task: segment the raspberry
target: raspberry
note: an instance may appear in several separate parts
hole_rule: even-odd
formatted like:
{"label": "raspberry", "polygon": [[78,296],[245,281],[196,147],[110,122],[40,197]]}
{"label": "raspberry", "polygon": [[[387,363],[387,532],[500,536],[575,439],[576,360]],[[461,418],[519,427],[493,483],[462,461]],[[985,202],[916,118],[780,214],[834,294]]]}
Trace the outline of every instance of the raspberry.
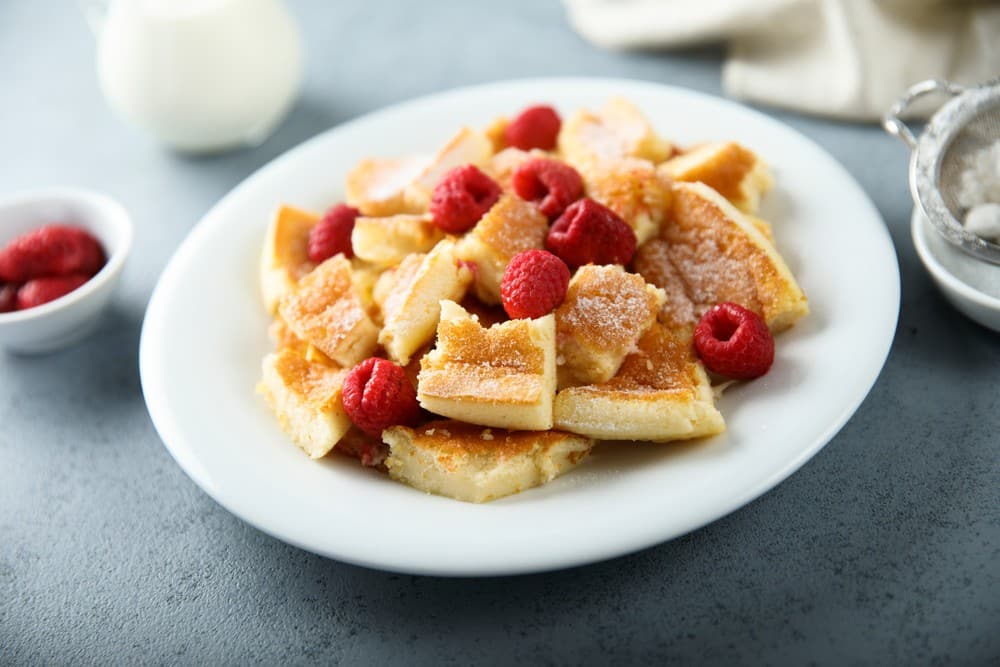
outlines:
{"label": "raspberry", "polygon": [[509,263],[503,275],[500,288],[502,304],[509,317],[516,319],[531,319],[545,316],[561,304],[565,297],[570,277],[569,269],[561,259],[552,253],[542,250],[528,250],[515,255]]}
{"label": "raspberry", "polygon": [[0,313],[10,312],[16,310],[17,306],[17,301],[16,297],[19,285],[13,284],[2,284],[0,287]]}
{"label": "raspberry", "polygon": [[345,378],[342,391],[343,407],[354,424],[365,433],[374,437],[380,437],[383,429],[395,425],[414,425],[421,415],[414,388],[408,379],[403,368],[385,359],[371,357],[356,365]]}
{"label": "raspberry", "polygon": [[526,108],[506,126],[504,133],[504,140],[506,145],[525,150],[536,148],[544,150],[551,150],[555,148],[561,125],[561,119],[555,110],[551,106],[539,105]]}
{"label": "raspberry", "polygon": [[735,379],[752,379],[766,374],[774,361],[774,341],[771,333],[763,319],[752,311],[732,302],[725,302],[712,307],[701,318],[694,332],[694,345],[706,368],[715,373]]}
{"label": "raspberry", "polygon": [[308,241],[308,255],[310,260],[318,264],[339,253],[343,253],[348,259],[354,256],[351,238],[356,219],[361,214],[358,209],[342,204],[337,204],[329,209],[320,220],[310,231]]}
{"label": "raspberry", "polygon": [[73,291],[88,281],[91,276],[81,273],[59,276],[37,278],[33,279],[24,284],[17,292],[17,309],[22,310],[35,307],[54,300]]}
{"label": "raspberry", "polygon": [[430,210],[436,225],[443,230],[450,233],[462,233],[471,229],[501,196],[501,188],[495,181],[473,165],[469,164],[455,168],[447,172],[436,186],[431,197]]}
{"label": "raspberry", "polygon": [[95,275],[103,266],[106,260],[104,250],[94,236],[82,229],[64,225],[47,225],[17,237],[0,251],[0,282],[23,282],[36,278],[51,276],[63,276],[76,273]]}
{"label": "raspberry", "polygon": [[539,203],[539,210],[551,220],[562,214],[566,207],[583,196],[583,184],[581,176],[573,167],[560,161],[541,158],[536,158],[523,163],[514,171],[512,178],[513,189],[518,196],[526,201],[535,201]]}
{"label": "raspberry", "polygon": [[584,198],[570,205],[551,227],[546,240],[546,247],[573,268],[589,263],[626,265],[635,253],[637,241],[634,231],[616,213],[590,198]]}

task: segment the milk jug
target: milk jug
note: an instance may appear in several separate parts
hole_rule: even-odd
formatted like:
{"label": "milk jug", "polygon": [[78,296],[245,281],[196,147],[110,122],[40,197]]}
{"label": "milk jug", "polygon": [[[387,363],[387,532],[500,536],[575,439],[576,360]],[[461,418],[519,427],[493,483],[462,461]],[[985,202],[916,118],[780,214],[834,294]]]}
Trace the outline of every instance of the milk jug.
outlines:
{"label": "milk jug", "polygon": [[169,147],[186,152],[214,152],[263,142],[290,109],[300,85],[302,70],[302,51],[297,26],[281,0],[108,0],[86,4],[98,40],[97,65],[100,84],[110,106],[130,123],[145,130]]}

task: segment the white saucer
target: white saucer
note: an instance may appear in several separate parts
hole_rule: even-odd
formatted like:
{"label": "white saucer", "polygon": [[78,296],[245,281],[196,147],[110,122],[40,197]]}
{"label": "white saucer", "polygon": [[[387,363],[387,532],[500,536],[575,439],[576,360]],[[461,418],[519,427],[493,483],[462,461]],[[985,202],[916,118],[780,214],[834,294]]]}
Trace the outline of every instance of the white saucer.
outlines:
{"label": "white saucer", "polygon": [[916,251],[924,265],[946,298],[961,312],[975,321],[995,331],[1000,331],[1000,267],[972,257],[949,243],[936,232],[923,214],[915,207],[911,220],[911,232]]}

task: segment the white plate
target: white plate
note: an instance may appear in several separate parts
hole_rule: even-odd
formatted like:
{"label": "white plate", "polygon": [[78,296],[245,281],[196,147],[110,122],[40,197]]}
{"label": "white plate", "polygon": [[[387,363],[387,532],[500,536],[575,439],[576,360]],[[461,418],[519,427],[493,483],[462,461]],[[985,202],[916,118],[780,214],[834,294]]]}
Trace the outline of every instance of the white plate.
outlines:
{"label": "white plate", "polygon": [[[686,533],[743,506],[789,476],[835,435],[865,397],[884,363],[895,329],[899,300],[899,275],[893,247],[876,209],[850,175],[816,144],[769,118],[727,101],[661,85],[621,80],[554,79],[510,82],[447,92],[385,109],[326,132],[268,164],[225,197],[204,217],[172,258],[152,296],[143,328],[140,355],[142,386],[152,420],[171,454],[197,484],[231,512],[279,539],[326,556],[366,566],[411,573],[450,575],[489,575],[531,572],[577,565],[631,552]],[[344,174],[360,157],[432,150],[463,124],[478,126],[537,101],[552,102],[564,115],[582,106],[594,108],[611,95],[624,95],[637,103],[662,133],[682,143],[732,137],[753,147],[773,165],[777,183],[762,212],[774,225],[779,247],[810,299],[813,314],[778,339],[776,362],[767,377],[730,390],[719,404],[730,428],[726,434],[697,444],[601,446],[589,462],[551,484],[485,505],[473,505],[421,493],[337,457],[312,462],[287,440],[255,390],[261,356],[268,350],[267,317],[258,298],[257,261],[265,228],[273,208],[284,202],[319,210],[340,198]]]}

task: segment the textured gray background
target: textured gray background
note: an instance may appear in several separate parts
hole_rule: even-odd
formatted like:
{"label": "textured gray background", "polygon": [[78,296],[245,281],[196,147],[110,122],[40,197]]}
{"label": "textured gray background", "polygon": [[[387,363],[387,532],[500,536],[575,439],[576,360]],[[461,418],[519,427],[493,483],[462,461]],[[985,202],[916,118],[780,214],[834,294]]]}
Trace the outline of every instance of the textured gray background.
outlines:
{"label": "textured gray background", "polygon": [[73,3],[0,1],[0,194],[57,183],[104,189],[128,206],[138,224],[136,246],[114,309],[99,333],[74,349],[43,358],[0,357],[0,663],[307,663],[575,663],[638,660],[668,663],[980,664],[1000,661],[1000,490],[998,464],[1000,337],[961,318],[937,295],[911,249],[903,146],[874,127],[831,123],[778,112],[774,115],[818,141],[852,172],[875,202],[888,224],[901,262],[903,296],[898,333],[885,370],[860,410],[828,447],[789,480],[747,507],[693,534],[631,556],[563,572],[503,579],[449,580],[386,574],[324,560],[265,536],[226,512],[188,480],[161,445],[146,414],[138,383],[136,353],[144,304],[173,249],[210,205],[257,167],[317,132],[386,103],[456,86],[504,78],[560,74],[634,77],[676,84],[720,95],[720,51],[710,49],[668,54],[615,54],[595,50],[570,32],[555,2],[396,3],[372,0],[292,0],[306,37],[309,70],[303,98],[278,133],[258,149],[197,161],[169,155],[111,117],[95,85],[93,42]]}

